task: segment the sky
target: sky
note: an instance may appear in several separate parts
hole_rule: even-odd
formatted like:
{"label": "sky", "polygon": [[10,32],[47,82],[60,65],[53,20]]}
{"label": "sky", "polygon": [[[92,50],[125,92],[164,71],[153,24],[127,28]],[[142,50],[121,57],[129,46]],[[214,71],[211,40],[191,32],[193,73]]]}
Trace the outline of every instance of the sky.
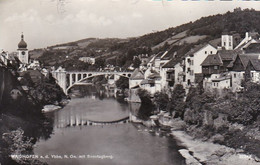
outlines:
{"label": "sky", "polygon": [[16,50],[23,31],[24,38],[27,43],[29,50],[37,48],[43,48],[49,46],[78,40],[91,37],[100,38],[120,38],[135,37],[154,32],[164,30],[170,27],[174,27],[206,16],[225,13],[237,7],[260,10],[260,2],[254,1],[244,1],[240,0],[226,1],[221,1],[217,0],[213,1],[169,0],[0,0],[0,49],[11,52]]}

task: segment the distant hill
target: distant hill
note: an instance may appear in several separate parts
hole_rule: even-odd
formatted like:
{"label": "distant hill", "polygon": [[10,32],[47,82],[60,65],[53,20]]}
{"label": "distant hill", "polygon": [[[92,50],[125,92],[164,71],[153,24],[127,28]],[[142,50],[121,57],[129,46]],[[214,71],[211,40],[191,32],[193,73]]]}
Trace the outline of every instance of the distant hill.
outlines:
{"label": "distant hill", "polygon": [[[228,12],[224,14],[220,14],[204,17],[192,22],[187,23],[176,27],[169,28],[163,31],[151,33],[138,37],[124,39],[112,38],[101,39],[95,38],[88,38],[77,41],[48,47],[42,54],[39,58],[45,65],[54,65],[58,66],[61,65],[66,67],[65,63],[71,63],[67,61],[76,62],[79,57],[88,56],[93,56],[100,60],[102,64],[107,63],[126,68],[128,66],[132,63],[133,56],[144,53],[151,55],[163,51],[170,50],[170,53],[177,53],[176,58],[179,58],[196,45],[208,42],[210,41],[215,42],[217,38],[220,38],[223,32],[229,32],[234,31],[244,37],[246,31],[253,31],[260,32],[260,11],[256,11],[252,9],[248,9],[242,10],[239,7],[232,12]],[[54,49],[60,47],[63,49]],[[88,67],[83,67],[84,69],[88,69]],[[83,68],[74,68],[78,70]],[[95,70],[95,67],[90,68]]]}

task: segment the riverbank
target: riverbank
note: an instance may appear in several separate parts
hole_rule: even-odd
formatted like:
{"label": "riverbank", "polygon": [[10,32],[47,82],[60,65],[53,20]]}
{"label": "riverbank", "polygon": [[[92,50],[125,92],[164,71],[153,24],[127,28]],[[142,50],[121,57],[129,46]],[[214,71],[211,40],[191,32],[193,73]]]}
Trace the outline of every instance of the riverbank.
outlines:
{"label": "riverbank", "polygon": [[[0,81],[1,88],[0,91],[0,158],[0,164],[13,164],[11,165],[20,164],[46,164],[32,159],[14,159],[9,156],[12,155],[32,155],[33,153],[32,149],[35,142],[41,138],[48,139],[53,131],[52,121],[47,119],[41,112],[43,106],[47,104],[62,104],[66,98],[63,92],[51,77],[44,77],[39,71],[30,71],[21,73],[17,73],[14,71],[6,68],[0,67],[0,71],[3,77]],[[35,76],[36,72],[39,77]]]}
{"label": "riverbank", "polygon": [[184,129],[186,126],[185,122],[179,119],[168,119],[167,118],[165,122],[165,117],[159,117],[159,121],[161,125],[167,126],[171,126],[171,135],[179,141],[179,145],[183,146],[187,149],[180,149],[179,151],[186,160],[186,164],[191,165],[207,164],[226,165],[246,165],[244,164],[251,165],[260,165],[259,158],[253,155],[245,154],[242,149],[235,149],[228,147],[224,145],[216,144],[212,142],[208,141],[204,141],[201,139],[197,139],[193,137],[184,131]]}
{"label": "riverbank", "polygon": [[175,120],[172,120],[172,124],[177,126],[172,128],[172,133],[171,133],[180,143],[182,145],[188,149],[184,150],[180,150],[180,152],[186,159],[186,163],[189,164],[220,164],[227,165],[225,164],[232,165],[245,165],[243,164],[252,165],[260,165],[259,159],[256,157],[252,155],[245,154],[243,150],[239,149],[235,149],[208,141],[204,141],[201,139],[196,139],[193,137],[189,135],[178,126],[184,126],[186,124],[182,121],[173,119]]}
{"label": "riverbank", "polygon": [[[179,149],[180,154],[184,157],[187,165],[204,165],[206,164],[215,165],[260,165],[260,159],[254,155],[250,154],[247,154],[244,150],[240,149],[236,149],[219,144],[213,142],[213,138],[209,139],[203,139],[197,138],[192,135],[188,132],[186,130],[189,126],[182,120],[178,118],[174,119],[170,117],[168,113],[159,113],[161,114],[151,116],[149,120],[145,121],[139,120],[132,121],[135,122],[140,123],[147,127],[151,128],[154,127],[158,127],[156,134],[160,136],[160,135],[173,136],[177,141],[179,146],[182,146],[182,149]],[[194,133],[199,130],[193,129]],[[167,132],[165,135],[165,131]]]}

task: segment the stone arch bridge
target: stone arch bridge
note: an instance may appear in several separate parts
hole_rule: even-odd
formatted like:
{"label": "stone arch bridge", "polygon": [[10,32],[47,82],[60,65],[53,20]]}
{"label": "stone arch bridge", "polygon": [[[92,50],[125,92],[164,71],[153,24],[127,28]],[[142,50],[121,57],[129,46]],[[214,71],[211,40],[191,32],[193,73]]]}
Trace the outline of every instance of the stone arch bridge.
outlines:
{"label": "stone arch bridge", "polygon": [[120,76],[128,78],[130,78],[133,72],[129,72],[105,71],[65,71],[64,69],[60,68],[55,71],[52,72],[53,77],[57,80],[57,82],[67,96],[69,89],[75,85],[82,85],[89,84],[82,81],[84,81],[89,78],[102,75],[109,76],[115,75],[114,76],[114,80],[118,80]]}

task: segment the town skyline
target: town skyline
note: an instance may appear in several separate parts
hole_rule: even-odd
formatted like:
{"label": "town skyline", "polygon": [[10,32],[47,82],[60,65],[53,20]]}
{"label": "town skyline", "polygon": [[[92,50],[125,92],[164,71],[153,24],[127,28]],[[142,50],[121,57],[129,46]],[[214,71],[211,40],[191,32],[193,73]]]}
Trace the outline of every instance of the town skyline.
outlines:
{"label": "town skyline", "polygon": [[[86,1],[78,0],[74,1],[64,0],[41,0],[35,1],[31,0],[25,1],[12,0],[10,1],[0,1],[0,22],[2,26],[0,30],[0,48],[11,52],[17,50],[17,44],[20,40],[22,31],[29,46],[28,49],[42,48],[53,45],[80,40],[86,38],[121,38],[136,37],[150,33],[163,30],[196,20],[202,17],[212,15],[225,13],[233,10],[239,6],[241,9],[252,8],[259,11],[260,7],[254,1],[246,2],[236,1],[228,2],[212,1],[214,2],[203,1],[199,2],[179,1],[134,0],[127,2],[118,0],[100,1],[90,0]],[[114,10],[109,10],[111,8]]]}

